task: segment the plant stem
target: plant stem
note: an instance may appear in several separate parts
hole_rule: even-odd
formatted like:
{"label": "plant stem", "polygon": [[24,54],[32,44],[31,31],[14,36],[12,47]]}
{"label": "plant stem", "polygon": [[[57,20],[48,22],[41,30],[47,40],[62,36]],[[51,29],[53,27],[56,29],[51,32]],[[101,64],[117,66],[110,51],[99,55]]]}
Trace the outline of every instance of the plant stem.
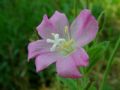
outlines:
{"label": "plant stem", "polygon": [[86,0],[86,9],[90,8],[89,7],[89,0]]}
{"label": "plant stem", "polygon": [[120,44],[120,36],[116,43],[112,53],[108,61],[108,63],[105,71],[101,85],[99,90],[103,90],[105,82],[107,78],[107,76],[109,72],[113,59],[116,52]]}
{"label": "plant stem", "polygon": [[60,83],[59,76],[56,76],[57,80],[57,90],[60,90]]}
{"label": "plant stem", "polygon": [[74,0],[74,17],[76,17],[77,13],[77,2],[78,4],[77,0]]}
{"label": "plant stem", "polygon": [[80,88],[79,85],[80,87],[79,83],[79,79],[76,79],[77,87],[78,90],[80,90]]}

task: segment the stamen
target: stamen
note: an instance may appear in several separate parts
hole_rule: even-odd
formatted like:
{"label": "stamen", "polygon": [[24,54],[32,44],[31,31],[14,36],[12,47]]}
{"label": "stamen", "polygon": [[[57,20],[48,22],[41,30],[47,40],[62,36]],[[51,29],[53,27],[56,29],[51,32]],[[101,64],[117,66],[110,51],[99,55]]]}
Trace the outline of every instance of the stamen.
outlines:
{"label": "stamen", "polygon": [[59,34],[51,33],[53,37],[58,38],[59,38]]}
{"label": "stamen", "polygon": [[50,39],[47,39],[47,42],[50,43],[54,43],[54,40]]}
{"label": "stamen", "polygon": [[53,44],[53,45],[50,49],[50,51],[55,51],[55,50],[57,46],[57,44]]}
{"label": "stamen", "polygon": [[65,34],[67,34],[68,39],[70,40],[70,34],[69,36],[68,26],[65,26],[64,30]]}
{"label": "stamen", "polygon": [[55,50],[57,47],[61,42],[65,42],[65,39],[63,38],[59,38],[59,34],[52,33],[52,37],[53,35],[54,39],[49,39],[45,40],[49,43],[52,43],[53,44],[51,48],[50,47],[50,51],[55,51]]}
{"label": "stamen", "polygon": [[65,33],[68,33],[68,26],[65,26],[65,30],[64,28]]}

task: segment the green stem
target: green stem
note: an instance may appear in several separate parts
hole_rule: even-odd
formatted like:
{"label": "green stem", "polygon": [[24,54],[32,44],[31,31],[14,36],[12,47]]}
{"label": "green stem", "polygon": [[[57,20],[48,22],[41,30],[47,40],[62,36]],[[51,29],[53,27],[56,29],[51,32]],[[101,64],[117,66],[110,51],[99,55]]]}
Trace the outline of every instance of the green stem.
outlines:
{"label": "green stem", "polygon": [[58,74],[56,77],[57,79],[57,90],[60,90],[60,82]]}
{"label": "green stem", "polygon": [[103,22],[101,29],[99,30],[100,32],[99,31],[100,35],[104,29],[106,22],[106,14],[105,11],[102,12],[101,13],[97,20],[98,20],[99,24],[100,22],[100,18],[101,20],[103,15],[103,19],[104,18],[102,22]]}
{"label": "green stem", "polygon": [[86,8],[86,4],[85,0],[79,0],[84,10]]}
{"label": "green stem", "polygon": [[89,0],[86,0],[86,7],[88,10],[89,6]]}
{"label": "green stem", "polygon": [[109,72],[113,59],[116,52],[120,44],[120,36],[116,43],[112,53],[108,61],[108,63],[105,71],[101,85],[99,90],[103,90],[105,82],[107,78],[107,76]]}
{"label": "green stem", "polygon": [[74,0],[74,15],[76,18],[77,12],[77,0]]}
{"label": "green stem", "polygon": [[79,79],[76,79],[77,86],[77,90],[81,90],[80,87]]}

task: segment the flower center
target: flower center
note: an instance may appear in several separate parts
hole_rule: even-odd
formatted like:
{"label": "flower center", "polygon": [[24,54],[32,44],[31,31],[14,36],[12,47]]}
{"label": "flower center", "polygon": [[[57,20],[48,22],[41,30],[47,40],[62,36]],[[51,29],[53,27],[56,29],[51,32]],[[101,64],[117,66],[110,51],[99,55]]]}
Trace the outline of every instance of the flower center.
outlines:
{"label": "flower center", "polygon": [[68,55],[70,53],[74,50],[74,41],[72,39],[67,41],[63,43],[62,42],[59,48],[60,53],[64,55]]}
{"label": "flower center", "polygon": [[54,39],[47,39],[48,44],[49,43],[52,43],[53,44],[51,48],[50,47],[50,51],[55,51],[58,45],[59,47],[60,43],[65,42],[65,39],[64,38],[60,38],[59,35],[59,34],[52,33],[52,37],[53,35]]}
{"label": "flower center", "polygon": [[68,38],[68,39],[61,38],[60,39],[59,34],[52,33],[51,35],[53,36],[53,39],[49,39],[48,37],[47,41],[46,39],[47,43],[52,43],[53,44],[51,48],[50,49],[51,53],[53,51],[57,51],[62,54],[64,55],[68,55],[70,53],[74,50],[74,43],[73,39],[70,39],[70,36],[68,31],[68,27],[66,26],[64,30],[65,34]]}

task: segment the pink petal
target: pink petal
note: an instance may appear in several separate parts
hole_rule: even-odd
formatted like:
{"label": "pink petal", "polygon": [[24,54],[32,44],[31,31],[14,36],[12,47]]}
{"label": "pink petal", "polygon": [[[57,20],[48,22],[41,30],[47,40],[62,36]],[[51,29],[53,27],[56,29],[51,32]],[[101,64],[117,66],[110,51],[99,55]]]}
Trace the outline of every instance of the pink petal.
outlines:
{"label": "pink petal", "polygon": [[56,33],[60,35],[60,37],[64,37],[64,32],[65,26],[68,26],[68,21],[65,15],[64,14],[57,11],[56,11],[53,16],[49,19],[48,18],[46,15],[44,16],[42,22],[37,28],[37,30],[40,36],[45,39],[47,38],[51,38],[51,33]]}
{"label": "pink petal", "polygon": [[83,48],[80,48],[76,50],[76,51],[72,53],[72,56],[77,66],[88,66],[89,62],[88,60],[89,58],[88,54],[87,54]]}
{"label": "pink petal", "polygon": [[38,41],[31,42],[28,46],[28,59],[31,59],[42,53],[49,52],[49,48],[52,46],[49,44],[44,40],[36,40]]}
{"label": "pink petal", "polygon": [[35,61],[36,69],[37,73],[38,72],[46,68],[51,64],[55,62],[56,62],[56,61],[59,56],[57,53],[53,52],[49,53],[42,54],[38,56],[37,57]]}
{"label": "pink petal", "polygon": [[98,32],[98,23],[94,17],[95,16],[92,16],[91,12],[89,10],[85,9],[86,10],[81,11],[80,15],[74,20],[72,24],[70,29],[71,31],[72,36],[75,40],[77,42],[77,46],[80,47],[85,45],[92,41],[95,37],[97,32]]}
{"label": "pink petal", "polygon": [[56,33],[56,30],[52,23],[48,18],[46,14],[43,18],[43,19],[41,23],[37,28],[38,33],[42,38],[46,39],[51,37],[51,33]]}
{"label": "pink petal", "polygon": [[58,59],[60,60],[57,60],[56,65],[57,69],[57,73],[61,76],[67,78],[80,78],[81,76],[82,75],[78,72],[80,71],[78,70],[76,65],[75,62],[74,62],[72,57],[70,56],[66,56],[68,57],[62,57]]}
{"label": "pink petal", "polygon": [[65,37],[64,34],[64,32],[65,26],[69,26],[67,25],[69,24],[66,16],[64,15],[66,14],[61,13],[57,11],[56,11],[52,17],[51,16],[50,20],[54,25],[56,28],[56,30],[59,30],[57,31],[59,35],[60,33],[60,37]]}

